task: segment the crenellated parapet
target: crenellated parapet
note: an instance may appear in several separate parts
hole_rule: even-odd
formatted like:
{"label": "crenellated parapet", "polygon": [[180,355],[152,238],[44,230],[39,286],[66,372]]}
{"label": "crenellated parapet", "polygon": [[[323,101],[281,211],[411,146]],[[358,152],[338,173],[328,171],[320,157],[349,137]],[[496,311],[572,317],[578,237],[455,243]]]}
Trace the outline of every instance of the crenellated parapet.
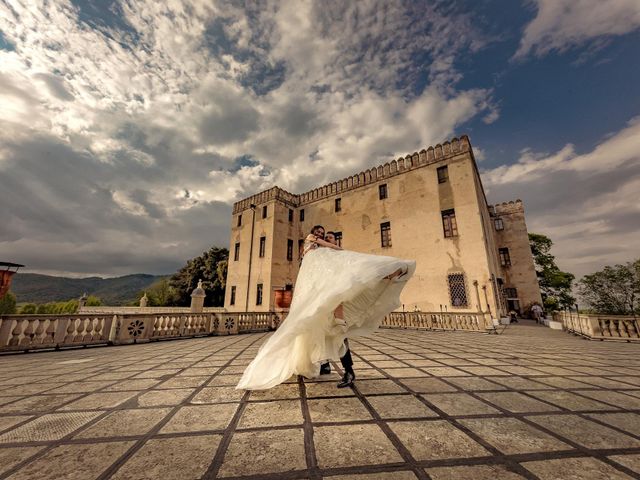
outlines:
{"label": "crenellated parapet", "polygon": [[514,201],[504,202],[489,206],[489,210],[497,215],[501,215],[517,213],[524,213],[524,206],[522,200],[518,199]]}
{"label": "crenellated parapet", "polygon": [[459,138],[455,138],[451,140],[405,156],[379,166],[368,169],[348,177],[322,186],[299,195],[299,206],[309,204],[321,199],[368,185],[403,173],[408,171],[445,160],[462,153],[472,151],[468,136],[464,135]]}
{"label": "crenellated parapet", "polygon": [[293,194],[284,190],[279,187],[272,187],[270,189],[253,195],[235,203],[233,209],[233,214],[236,214],[250,208],[252,204],[256,206],[274,200],[278,200],[294,208],[298,206],[299,202],[299,195]]}
{"label": "crenellated parapet", "polygon": [[258,205],[276,199],[280,200],[293,207],[297,207],[348,191],[356,189],[419,168],[446,160],[466,152],[472,152],[471,144],[467,135],[462,135],[442,144],[438,144],[375,167],[360,172],[356,174],[297,195],[285,191],[279,188],[275,187],[242,200],[234,204],[233,215],[249,208],[251,204]]}

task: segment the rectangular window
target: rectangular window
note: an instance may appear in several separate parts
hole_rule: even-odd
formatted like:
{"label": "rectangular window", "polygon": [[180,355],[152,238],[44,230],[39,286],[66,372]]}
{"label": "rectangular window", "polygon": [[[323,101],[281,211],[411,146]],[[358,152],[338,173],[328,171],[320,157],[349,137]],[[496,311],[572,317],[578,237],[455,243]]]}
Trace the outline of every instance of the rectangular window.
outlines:
{"label": "rectangular window", "polygon": [[504,230],[504,224],[502,218],[497,218],[494,220],[495,230],[498,230],[496,231]]}
{"label": "rectangular window", "polygon": [[242,224],[242,215],[240,215],[242,214],[238,215],[237,220],[237,227],[240,227]]}
{"label": "rectangular window", "polygon": [[384,247],[391,247],[391,239],[390,222],[387,222],[380,224],[381,240],[381,246]]}
{"label": "rectangular window", "polygon": [[294,211],[291,209],[289,209],[288,212],[288,220],[289,222],[293,222],[294,216]]}
{"label": "rectangular window", "polygon": [[342,246],[342,232],[334,232],[334,235],[338,246]]}
{"label": "rectangular window", "polygon": [[292,261],[293,259],[293,240],[289,239],[287,241],[287,259],[288,261]]}
{"label": "rectangular window", "polygon": [[511,262],[509,253],[509,249],[505,247],[506,248],[499,248],[499,252],[500,260],[502,266],[511,266]]}
{"label": "rectangular window", "polygon": [[268,206],[263,206],[262,213],[262,217],[264,220],[267,216],[268,212]]}
{"label": "rectangular window", "polygon": [[445,239],[446,238],[458,236],[458,232],[456,218],[454,209],[441,211]]}
{"label": "rectangular window", "polygon": [[239,243],[235,243],[234,257],[234,261],[238,261],[239,260],[240,248],[240,243],[238,242]]}
{"label": "rectangular window", "polygon": [[301,209],[299,213],[299,218],[300,222],[303,222],[305,219],[305,213],[304,209]]}
{"label": "rectangular window", "polygon": [[468,306],[467,294],[466,290],[464,274],[460,273],[448,274],[448,284],[450,296],[451,304],[454,307],[464,307]]}
{"label": "rectangular window", "polygon": [[506,297],[512,299],[517,299],[518,297],[516,288],[505,288],[504,291]]}
{"label": "rectangular window", "polygon": [[341,210],[341,198],[337,198],[336,200],[335,198],[335,212],[340,212]]}
{"label": "rectangular window", "polygon": [[256,305],[262,305],[263,295],[263,284],[259,283],[261,284],[257,284],[256,301]]}
{"label": "rectangular window", "polygon": [[381,184],[383,185],[379,185],[379,199],[382,200],[388,198],[387,184]]}
{"label": "rectangular window", "polygon": [[447,182],[449,177],[448,176],[448,166],[437,167],[437,172],[438,182],[439,184]]}
{"label": "rectangular window", "polygon": [[230,299],[230,305],[235,305],[236,293],[236,286],[232,286],[231,288]]}
{"label": "rectangular window", "polygon": [[265,236],[261,236],[260,238],[259,249],[259,257],[262,258],[265,256],[266,244],[266,238]]}
{"label": "rectangular window", "polygon": [[299,258],[302,258],[303,251],[304,239],[299,239],[298,242],[298,246]]}

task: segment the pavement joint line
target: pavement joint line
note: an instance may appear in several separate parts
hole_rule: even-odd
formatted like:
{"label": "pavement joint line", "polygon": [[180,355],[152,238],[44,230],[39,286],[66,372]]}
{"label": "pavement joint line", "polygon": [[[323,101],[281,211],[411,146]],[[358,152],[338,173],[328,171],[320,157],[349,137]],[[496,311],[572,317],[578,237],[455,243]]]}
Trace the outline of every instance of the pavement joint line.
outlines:
{"label": "pavement joint line", "polygon": [[[378,426],[401,456],[407,465],[419,480],[431,480],[431,478],[423,469],[418,468],[416,459],[412,455],[406,446],[402,443],[398,437],[366,398],[359,390],[355,382],[350,388],[365,407],[374,420],[374,423]],[[334,367],[344,375],[344,371],[334,363]]]}
{"label": "pavement joint line", "polygon": [[[545,433],[571,446],[584,455],[593,457],[629,475],[633,478],[640,479],[640,475],[629,468],[618,463],[610,459],[596,450],[590,449],[534,422],[530,421],[526,415],[527,412],[523,412],[519,415],[482,398],[477,396],[474,392],[464,392],[485,403],[489,404],[503,413],[508,417],[516,418],[532,427]],[[429,402],[423,397],[418,397],[421,401],[466,433],[479,443],[486,448],[485,444],[489,446],[490,451],[495,450],[502,456],[501,452],[465,426],[461,424],[441,410],[436,407]],[[447,377],[436,377],[453,387],[461,391],[457,385],[447,381]],[[524,475],[523,469],[530,475],[532,474],[518,463],[513,462],[520,468],[515,472]],[[621,449],[614,449],[607,455],[613,455],[621,453]],[[507,387],[507,392],[512,392],[521,393],[523,392]],[[402,382],[395,377],[388,377],[397,383]],[[561,413],[566,415],[568,411],[570,414],[575,415],[575,413],[568,410]],[[525,478],[538,478],[534,476],[525,476]],[[629,433],[621,430],[621,433],[627,434]],[[583,417],[590,421],[591,418]],[[394,361],[402,361],[395,358]],[[379,368],[371,364],[375,369]],[[484,378],[481,376],[475,376],[478,378]],[[539,401],[541,400],[533,397],[531,397]],[[549,405],[557,406],[549,403]]]}
{"label": "pavement joint line", "polygon": [[[0,479],[4,479],[11,475],[24,466],[42,457],[54,448],[64,443],[63,442],[78,434],[94,425],[112,412],[125,408],[120,408],[123,404],[129,402],[127,401],[106,410],[102,410],[103,414],[90,421],[57,441],[47,442],[47,446],[40,451],[24,460],[0,475]],[[55,413],[67,413],[66,411],[60,412],[57,410],[63,406],[86,397],[94,393],[102,393],[99,391],[114,384],[109,384],[92,392],[88,392],[86,395],[82,395],[70,401],[57,406],[55,409],[43,412],[40,412],[40,416]],[[5,431],[10,431],[35,419],[31,418],[20,425],[16,425]],[[106,373],[115,371],[118,369],[109,369]],[[155,368],[152,366],[148,369],[142,371],[147,371]],[[10,445],[2,445],[3,448],[11,446]],[[74,383],[74,380],[66,384]],[[114,383],[117,383],[117,379]]]}
{"label": "pavement joint line", "polygon": [[[68,440],[94,425],[111,413],[120,410],[124,410],[128,409],[123,405],[152,389],[151,387],[146,390],[143,390],[130,399],[104,411],[103,414],[90,421],[56,441],[49,442],[47,446],[35,454],[27,458],[10,469],[0,474],[0,480],[3,480],[25,466],[42,457],[52,450],[60,445],[64,444],[65,440]],[[68,413],[65,411],[61,412],[57,410],[63,406],[81,399],[95,393],[107,393],[100,391],[104,388],[106,388],[111,385],[107,385],[98,390],[80,396],[70,401],[57,406],[52,410],[41,412],[39,416],[55,413]],[[151,431],[162,428],[166,422],[163,423],[164,420],[168,421],[175,413],[180,408],[181,404],[174,406],[173,411],[168,413],[149,433],[141,438],[137,443],[144,442],[147,438],[152,436]],[[106,470],[103,475],[110,469],[114,467],[119,462],[117,461]],[[231,344],[233,345],[244,340],[245,339],[238,339]],[[117,369],[110,369],[105,372],[106,373],[117,371]],[[137,445],[133,445],[121,458],[122,459],[130,449],[135,447]],[[224,345],[219,351],[223,350],[229,345]],[[148,371],[154,368],[153,366],[148,369],[142,371]],[[183,370],[190,367],[184,367],[180,370]],[[220,367],[220,369],[226,368],[226,364],[224,367]],[[193,395],[198,394],[194,390]],[[198,362],[197,361],[190,364],[192,365]],[[26,423],[35,419],[30,419]],[[110,437],[106,437],[107,442]],[[186,398],[184,402],[189,401]],[[213,378],[217,373],[212,375]],[[118,383],[117,379],[114,383]],[[6,445],[2,445],[3,449]],[[69,383],[74,383],[73,381]]]}
{"label": "pavement joint line", "polygon": [[[503,460],[506,467],[510,470],[520,474],[525,478],[532,480],[536,480],[538,478],[518,463],[512,461],[499,450],[467,427],[457,421],[452,417],[422,396],[418,395],[415,391],[407,386],[402,384],[397,378],[388,376],[388,378],[411,392],[424,404],[432,410],[436,412],[440,418],[445,420],[463,432],[477,443],[493,454],[493,456]],[[368,361],[367,362],[381,373],[388,374],[383,370]],[[395,359],[393,359],[397,361],[403,361]]]}
{"label": "pavement joint line", "polygon": [[[97,478],[97,480],[106,480],[121,467],[144,446],[146,442],[161,430],[175,415],[183,406],[188,405],[191,400],[204,388],[207,382],[206,382],[195,388],[193,392],[183,400],[180,404],[173,406],[171,411],[141,438]],[[241,352],[229,360],[224,366],[217,367],[217,370],[210,376],[210,380],[214,378],[222,371],[232,363],[235,358],[241,354]],[[237,344],[246,339],[240,338],[229,345],[225,345],[221,350]],[[259,340],[261,338],[256,338],[253,343]],[[193,365],[198,363],[197,361],[190,364]]]}
{"label": "pavement joint line", "polygon": [[[441,466],[502,465],[513,471],[508,464],[522,462],[584,457],[595,458],[628,475],[632,478],[640,478],[638,474],[608,458],[612,455],[640,454],[640,448],[633,447],[609,449],[575,448],[561,435],[546,431],[544,427],[528,420],[543,415],[570,415],[607,428],[615,432],[636,439],[640,436],[586,415],[591,414],[638,414],[640,409],[618,407],[613,400],[605,401],[579,394],[588,391],[612,392],[629,398],[628,406],[633,406],[632,399],[638,399],[630,391],[640,392],[640,384],[629,383],[640,379],[637,369],[640,362],[630,362],[627,349],[623,353],[608,346],[587,355],[584,348],[559,349],[556,344],[536,350],[536,354],[514,354],[505,346],[490,348],[495,339],[484,337],[474,347],[454,333],[445,343],[442,337],[432,344],[425,345],[422,339],[433,339],[433,335],[423,336],[426,332],[397,331],[385,330],[385,335],[375,334],[366,338],[354,348],[354,356],[372,368],[366,370],[379,374],[380,378],[361,378],[356,382],[387,380],[402,388],[403,392],[355,394],[359,401],[375,411],[368,399],[380,396],[394,396],[398,398],[417,397],[425,405],[423,396],[438,392],[418,392],[402,382],[436,377],[451,390],[440,393],[465,394],[497,410],[496,414],[460,415],[446,415],[427,404],[440,417],[420,417],[382,420],[377,410],[373,420],[352,420],[345,422],[310,422],[310,427],[364,424],[374,424],[385,421],[400,422],[447,420],[457,428],[466,433],[455,421],[470,419],[512,418],[522,420],[530,426],[564,442],[573,449],[559,451],[503,455],[497,455],[490,451],[491,456],[475,458],[453,458],[418,461],[409,469],[407,462],[319,469],[317,479],[329,475],[402,471],[412,471]],[[173,378],[190,378],[178,375],[189,368],[209,368],[217,373],[206,376],[208,381],[192,389],[192,394],[171,408],[177,409],[186,405],[204,388],[221,386],[209,384],[216,378],[230,377],[228,381],[237,380],[237,374],[225,372],[225,368],[245,366],[256,351],[254,346],[264,335],[252,342],[222,340],[216,343],[214,353],[209,353],[213,344],[201,342],[214,340],[206,337],[194,340],[197,344],[186,343],[189,350],[182,350],[180,355],[170,354],[173,346],[167,345],[157,351],[169,367],[172,361],[184,365],[168,377],[146,389],[117,391],[124,393],[137,392],[131,399],[107,410],[103,415],[131,408],[133,399],[150,390],[167,392],[171,389],[157,389],[159,385]],[[543,404],[551,405],[558,410],[551,412],[512,412],[496,405],[476,394],[500,392],[518,393]],[[149,346],[142,350],[140,366],[150,366],[142,370],[126,367],[138,357],[131,352],[126,358],[110,364],[109,370],[94,371],[91,378],[107,372],[132,372],[130,376],[75,398],[72,402],[118,383],[134,379],[143,372],[157,370],[151,359]],[[529,392],[568,392],[589,401],[612,407],[606,410],[573,410],[534,395]],[[86,444],[97,444],[120,440],[137,440],[145,443],[149,436],[114,436],[97,439],[73,439],[68,436],[75,436],[100,420],[98,418],[77,429],[63,439],[53,442],[53,446],[79,443]],[[237,476],[228,479],[273,480],[279,478],[295,480],[309,478],[309,470],[298,470],[292,472]],[[464,372],[465,376],[455,377],[440,376],[427,370],[433,366],[413,366],[409,362],[420,359],[428,360],[434,364]],[[537,381],[551,377],[565,378],[578,382],[599,379],[603,380],[580,388],[563,388]],[[152,438],[170,438],[227,433],[229,426],[225,429],[193,432],[157,433]],[[491,390],[467,388],[462,381],[459,386],[455,380],[464,378],[495,382],[501,389]],[[500,384],[499,379],[508,377],[538,383],[542,388],[522,388],[508,383]],[[248,432],[278,429],[299,429],[301,425],[285,425],[276,427],[235,428],[229,438],[236,432]],[[58,394],[50,391],[65,385],[71,385],[84,379],[69,381],[34,394],[23,396],[14,402],[30,397],[45,397]],[[540,370],[540,374],[530,375],[509,372],[510,366],[533,370],[537,366],[550,367],[545,371]],[[477,374],[463,369],[485,366],[504,373],[506,375]],[[330,400],[345,397],[341,395],[331,396],[307,396],[306,385],[302,384],[306,392],[297,397],[300,401],[314,399]],[[0,433],[13,430],[47,413],[62,413],[58,410],[40,412],[31,418],[7,428]],[[423,375],[412,378],[409,372],[394,372],[393,368],[411,368]],[[393,367],[379,367],[373,364],[383,360],[400,362]],[[261,399],[251,400],[250,394],[246,402],[276,402],[287,398]],[[239,402],[216,399],[207,404],[234,404]],[[0,386],[15,384],[9,377],[0,378]],[[41,384],[53,383],[53,379],[39,374]],[[198,367],[200,363],[215,363],[224,360],[224,364]],[[168,407],[160,405],[156,407],[134,407],[138,410]],[[31,456],[23,462],[23,466],[34,461],[35,457]],[[0,448],[10,448],[19,444],[0,444]],[[73,375],[77,377],[83,368],[75,368]],[[491,359],[490,365],[482,365],[482,359]],[[373,361],[365,358],[376,354],[380,356]],[[33,368],[37,368],[38,362],[32,361],[28,364]],[[242,415],[238,408],[235,413],[239,422]],[[529,475],[524,478],[538,478],[526,470]],[[564,362],[573,362],[570,370]],[[224,351],[228,354],[212,358]],[[50,442],[35,442],[41,446]],[[559,368],[556,373],[552,373],[555,366]],[[83,352],[87,357],[93,352]],[[63,413],[75,413],[75,409]],[[504,363],[494,364],[497,359]],[[93,410],[85,409],[81,412],[89,412]],[[189,362],[181,360],[189,357]]]}
{"label": "pavement joint line", "polygon": [[[224,460],[226,453],[241,417],[247,405],[247,401],[251,394],[251,391],[245,391],[231,420],[225,429],[215,454],[202,477],[203,480],[216,478]],[[227,363],[227,367],[234,359],[239,357],[245,352],[247,347],[246,347]],[[261,335],[249,345],[255,344],[259,340],[263,339],[266,335]]]}
{"label": "pavement joint line", "polygon": [[297,381],[301,403],[303,419],[304,445],[305,455],[305,459],[307,466],[310,480],[317,480],[321,479],[314,439],[314,431],[306,393],[306,386],[303,377],[298,376]]}

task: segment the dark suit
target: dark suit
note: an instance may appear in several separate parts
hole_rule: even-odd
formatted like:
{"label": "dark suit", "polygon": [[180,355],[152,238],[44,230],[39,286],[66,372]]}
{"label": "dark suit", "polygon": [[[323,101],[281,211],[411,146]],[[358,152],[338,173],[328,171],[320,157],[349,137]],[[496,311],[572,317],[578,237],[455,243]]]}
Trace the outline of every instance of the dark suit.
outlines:
{"label": "dark suit", "polygon": [[[347,338],[345,341],[345,346],[347,347],[346,352],[340,359],[342,365],[345,372],[353,372],[353,361],[350,350],[348,340]],[[329,362],[322,365],[323,368],[329,368]]]}

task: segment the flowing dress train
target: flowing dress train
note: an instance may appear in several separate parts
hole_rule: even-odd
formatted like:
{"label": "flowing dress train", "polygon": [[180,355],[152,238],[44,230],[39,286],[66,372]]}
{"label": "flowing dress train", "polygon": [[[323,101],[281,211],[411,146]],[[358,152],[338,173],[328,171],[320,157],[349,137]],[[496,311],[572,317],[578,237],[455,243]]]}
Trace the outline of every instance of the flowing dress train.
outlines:
{"label": "flowing dress train", "polygon": [[[246,369],[236,388],[250,390],[269,389],[285,381],[295,374],[311,378],[319,375],[320,365],[328,359],[337,361],[345,352],[344,339],[370,334],[375,330],[386,315],[400,306],[400,293],[415,270],[415,261],[327,248],[317,248],[306,253],[297,278],[294,295],[287,318],[259,350],[255,358]],[[336,321],[333,312],[342,303],[344,312],[344,322]],[[383,278],[395,273],[399,268],[407,273],[391,280]]]}

